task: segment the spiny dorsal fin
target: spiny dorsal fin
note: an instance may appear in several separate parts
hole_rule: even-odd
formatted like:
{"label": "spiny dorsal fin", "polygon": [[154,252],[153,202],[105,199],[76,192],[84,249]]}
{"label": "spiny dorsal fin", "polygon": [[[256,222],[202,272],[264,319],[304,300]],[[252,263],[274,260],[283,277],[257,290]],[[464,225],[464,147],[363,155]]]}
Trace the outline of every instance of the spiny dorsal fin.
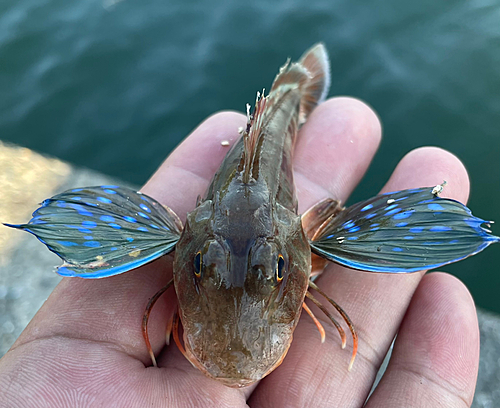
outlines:
{"label": "spiny dorsal fin", "polygon": [[256,144],[265,119],[264,111],[267,104],[268,98],[264,96],[264,89],[261,95],[258,91],[253,115],[250,114],[250,105],[247,103],[247,127],[243,134],[244,144],[244,157],[243,180],[244,184],[249,182],[252,168],[252,164],[255,152]]}
{"label": "spiny dorsal fin", "polygon": [[247,127],[243,133],[244,143],[243,180],[246,184],[251,178],[256,147],[263,130],[268,122],[279,108],[287,93],[300,91],[300,102],[298,122],[294,121],[288,125],[293,127],[286,130],[295,133],[297,127],[304,123],[307,117],[317,104],[321,102],[327,95],[330,82],[328,55],[323,44],[319,43],[303,54],[299,62],[290,63],[290,59],[282,66],[272,85],[270,94],[266,97],[258,92],[253,115],[250,115],[249,106],[247,106]]}
{"label": "spiny dorsal fin", "polygon": [[247,127],[243,134],[244,142],[244,156],[243,181],[246,183],[250,180],[252,172],[252,166],[254,159],[256,146],[264,128],[268,122],[269,119],[273,117],[275,111],[279,108],[281,99],[290,91],[301,89],[305,89],[309,81],[309,74],[307,70],[298,63],[290,64],[288,60],[285,65],[281,67],[280,71],[273,83],[270,94],[267,96],[258,92],[253,115],[249,115],[249,106],[247,106]]}

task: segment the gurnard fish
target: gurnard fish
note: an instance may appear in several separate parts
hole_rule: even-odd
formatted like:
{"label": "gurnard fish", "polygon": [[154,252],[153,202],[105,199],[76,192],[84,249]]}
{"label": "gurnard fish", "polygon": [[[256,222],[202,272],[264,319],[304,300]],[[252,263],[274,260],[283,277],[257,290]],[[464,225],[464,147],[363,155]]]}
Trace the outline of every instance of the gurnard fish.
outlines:
{"label": "gurnard fish", "polygon": [[[302,215],[298,215],[292,168],[293,148],[299,129],[314,108],[325,99],[330,84],[328,56],[324,46],[317,43],[295,63],[288,61],[279,71],[267,96],[258,93],[252,114],[247,104],[247,126],[240,131],[241,137],[228,152],[205,193],[183,224],[173,211],[147,195],[117,186],[103,186],[71,189],[44,201],[27,224],[7,225],[33,234],[65,262],[56,270],[63,277],[102,278],[120,274],[145,264],[175,250],[173,281],[178,301],[178,311],[170,320],[168,326],[178,346],[188,360],[205,374],[231,387],[247,386],[261,379],[280,365],[288,351],[302,308],[313,318],[324,340],[324,328],[304,302],[306,296],[326,314],[339,331],[344,347],[347,341],[344,331],[328,310],[309,290],[314,289],[337,309],[348,325],[353,337],[352,366],[357,347],[357,335],[347,314],[313,282],[312,277],[321,273],[328,260],[361,271],[385,273],[408,273],[435,268],[476,254],[499,239],[488,230],[489,223],[472,215],[470,210],[458,201],[438,197],[444,185],[382,194],[346,208],[333,199],[323,200]],[[156,364],[147,335],[147,319],[154,302],[169,288],[168,284],[151,299],[144,316],[143,333],[155,366]],[[183,328],[183,340],[179,338],[179,318]]]}

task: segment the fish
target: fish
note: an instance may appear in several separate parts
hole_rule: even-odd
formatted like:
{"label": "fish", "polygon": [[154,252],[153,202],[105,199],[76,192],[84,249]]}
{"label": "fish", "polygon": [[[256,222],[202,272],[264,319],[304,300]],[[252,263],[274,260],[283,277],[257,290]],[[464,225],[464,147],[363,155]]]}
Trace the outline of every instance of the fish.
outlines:
{"label": "fish", "polygon": [[[156,362],[148,337],[147,326],[150,311],[159,297],[173,286],[178,300],[178,310],[168,322],[168,339],[172,335],[177,345],[187,359],[204,374],[230,387],[246,387],[262,379],[282,363],[292,342],[293,334],[303,309],[313,319],[324,341],[325,329],[305,302],[306,297],[323,311],[340,333],[343,348],[346,344],[345,331],[325,305],[310,290],[315,291],[339,313],[349,328],[353,341],[350,369],[357,352],[357,335],[353,323],[343,309],[313,282],[330,261],[352,269],[378,273],[409,273],[436,268],[474,255],[500,239],[489,230],[491,222],[475,217],[469,208],[457,201],[439,197],[444,185],[385,193],[345,208],[335,198],[328,198],[315,205],[303,214],[299,214],[292,169],[294,146],[300,129],[316,106],[326,99],[330,83],[329,60],[325,46],[321,42],[311,48],[296,62],[287,61],[280,69],[268,94],[258,92],[253,112],[247,104],[247,123],[239,139],[227,153],[204,195],[198,198],[194,210],[188,213],[184,222],[169,208],[148,195],[115,185],[74,188],[45,200],[26,224],[4,224],[33,234],[64,262],[56,271],[60,276],[96,279],[114,276],[139,267],[174,251],[173,280],[151,298],[144,314],[142,330],[154,366]],[[179,335],[181,324],[183,329],[182,340]]]}

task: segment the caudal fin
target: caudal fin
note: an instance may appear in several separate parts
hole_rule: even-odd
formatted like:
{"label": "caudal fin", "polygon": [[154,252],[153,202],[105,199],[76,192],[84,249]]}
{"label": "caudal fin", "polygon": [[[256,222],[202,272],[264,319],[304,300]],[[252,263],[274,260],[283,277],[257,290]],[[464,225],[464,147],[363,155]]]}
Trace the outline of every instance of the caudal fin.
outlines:
{"label": "caudal fin", "polygon": [[326,98],[330,84],[330,71],[328,55],[326,49],[322,43],[318,43],[303,54],[299,61],[295,63],[288,61],[280,70],[273,83],[270,94],[284,92],[291,87],[298,87],[302,90],[302,95],[300,107],[300,115],[299,123],[302,124],[314,108]]}
{"label": "caudal fin", "polygon": [[309,73],[310,78],[304,91],[301,103],[300,116],[305,120],[314,108],[314,107],[326,99],[330,85],[330,67],[328,55],[325,47],[322,43],[318,43],[304,53],[298,63],[304,67]]}

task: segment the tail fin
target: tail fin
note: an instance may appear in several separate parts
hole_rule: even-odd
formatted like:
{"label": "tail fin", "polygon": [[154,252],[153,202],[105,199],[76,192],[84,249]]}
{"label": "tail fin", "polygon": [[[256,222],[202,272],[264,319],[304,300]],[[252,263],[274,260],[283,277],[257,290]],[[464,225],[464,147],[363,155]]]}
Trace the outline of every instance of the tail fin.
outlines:
{"label": "tail fin", "polygon": [[290,64],[290,60],[281,68],[273,83],[270,93],[276,92],[283,88],[284,91],[290,86],[298,86],[302,92],[299,120],[300,124],[304,123],[308,116],[314,108],[326,98],[330,84],[330,69],[328,55],[326,49],[322,43],[318,43],[303,54],[298,62]]}
{"label": "tail fin", "polygon": [[310,74],[310,79],[304,92],[300,107],[301,114],[300,116],[305,120],[314,108],[314,107],[326,99],[330,85],[330,67],[328,55],[325,47],[322,43],[318,43],[304,53],[299,62]]}

